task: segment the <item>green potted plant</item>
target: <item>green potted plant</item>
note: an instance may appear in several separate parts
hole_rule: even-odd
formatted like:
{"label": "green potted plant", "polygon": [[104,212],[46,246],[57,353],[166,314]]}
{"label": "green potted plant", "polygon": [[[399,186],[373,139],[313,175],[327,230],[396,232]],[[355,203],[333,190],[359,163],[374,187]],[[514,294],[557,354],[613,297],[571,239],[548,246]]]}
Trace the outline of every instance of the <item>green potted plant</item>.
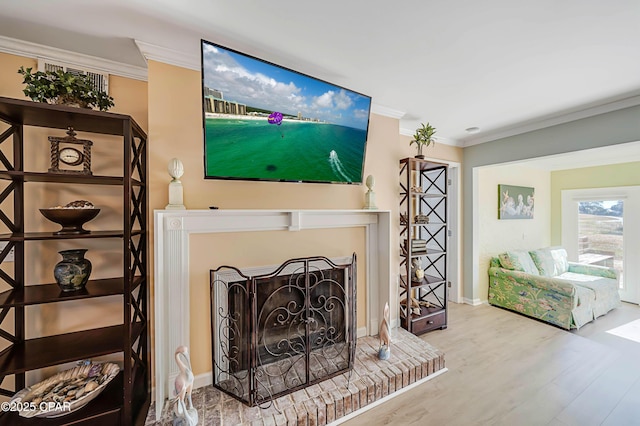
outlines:
{"label": "green potted plant", "polygon": [[411,145],[415,143],[418,149],[417,150],[418,152],[415,158],[423,159],[424,157],[422,150],[425,146],[435,145],[435,141],[432,136],[436,133],[436,129],[428,123],[426,125],[421,122],[421,126],[417,129],[410,144]]}
{"label": "green potted plant", "polygon": [[102,111],[107,111],[109,108],[114,106],[113,98],[109,96],[104,91],[96,90],[90,78],[85,75],[79,75],[60,70],[43,72],[39,71],[32,73],[32,68],[19,67],[18,73],[23,75],[23,82],[26,86],[23,90],[24,94],[36,102],[76,105],[85,108],[91,108],[96,107]]}

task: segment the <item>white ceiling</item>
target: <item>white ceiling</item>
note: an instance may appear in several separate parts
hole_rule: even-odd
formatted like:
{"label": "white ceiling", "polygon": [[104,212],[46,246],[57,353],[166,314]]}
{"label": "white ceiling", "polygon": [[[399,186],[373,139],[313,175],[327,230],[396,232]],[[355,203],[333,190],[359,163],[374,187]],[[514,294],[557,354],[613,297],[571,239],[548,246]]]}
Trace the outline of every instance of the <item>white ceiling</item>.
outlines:
{"label": "white ceiling", "polygon": [[[372,0],[276,1],[246,0],[55,0],[3,1],[0,11],[0,35],[138,66],[146,66],[135,40],[157,46],[191,59],[199,67],[200,39],[211,41],[371,96],[377,109],[399,112],[401,132],[410,135],[420,123],[428,121],[437,128],[442,142],[467,145],[540,127],[589,108],[640,103],[640,0],[547,0],[525,1],[501,0],[404,0],[390,1]],[[480,127],[478,134],[466,133],[468,127]]]}

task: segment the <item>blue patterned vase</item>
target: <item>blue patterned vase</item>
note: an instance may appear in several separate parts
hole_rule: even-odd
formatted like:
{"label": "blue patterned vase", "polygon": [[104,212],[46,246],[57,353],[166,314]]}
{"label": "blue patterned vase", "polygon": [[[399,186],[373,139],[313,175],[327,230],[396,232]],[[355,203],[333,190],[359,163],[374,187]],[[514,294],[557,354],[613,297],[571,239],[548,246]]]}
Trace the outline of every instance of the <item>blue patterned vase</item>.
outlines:
{"label": "blue patterned vase", "polygon": [[89,278],[93,266],[89,260],[84,258],[87,249],[73,249],[59,252],[63,259],[54,266],[54,276],[57,283],[63,291],[74,291],[84,288]]}

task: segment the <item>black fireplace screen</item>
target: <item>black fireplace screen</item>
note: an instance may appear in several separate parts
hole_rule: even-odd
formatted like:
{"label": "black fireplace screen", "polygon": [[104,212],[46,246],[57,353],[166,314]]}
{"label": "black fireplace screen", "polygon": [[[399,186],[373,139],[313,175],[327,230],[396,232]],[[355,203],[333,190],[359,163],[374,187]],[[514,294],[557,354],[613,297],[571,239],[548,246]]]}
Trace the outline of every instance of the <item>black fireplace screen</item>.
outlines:
{"label": "black fireplace screen", "polygon": [[338,265],[325,257],[298,258],[286,261],[272,272],[251,277],[234,267],[222,266],[212,271],[210,284],[213,370],[213,386],[252,406],[263,404],[275,398],[350,370],[353,366],[356,338],[356,257],[354,252],[350,264]]}

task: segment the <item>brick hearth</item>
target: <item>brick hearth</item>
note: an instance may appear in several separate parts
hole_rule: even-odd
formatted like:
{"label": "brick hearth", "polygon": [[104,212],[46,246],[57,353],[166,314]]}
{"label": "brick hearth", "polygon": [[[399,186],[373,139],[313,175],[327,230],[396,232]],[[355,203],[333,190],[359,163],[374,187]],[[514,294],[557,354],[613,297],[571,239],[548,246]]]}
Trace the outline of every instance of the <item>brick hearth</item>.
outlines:
{"label": "brick hearth", "polygon": [[[426,381],[435,373],[444,371],[445,367],[444,354],[421,339],[402,329],[397,328],[392,331],[392,354],[389,360],[381,361],[376,357],[379,345],[376,337],[362,337],[357,340],[356,360],[350,379],[347,373],[276,399],[268,408],[249,407],[209,385],[193,391],[193,402],[199,413],[199,425],[237,426],[242,425],[292,425],[323,426],[339,420],[382,399],[387,398],[418,381]],[[168,400],[164,406],[160,422],[155,422],[155,408],[153,404],[148,415],[146,425],[172,425],[171,409],[173,404]]]}

